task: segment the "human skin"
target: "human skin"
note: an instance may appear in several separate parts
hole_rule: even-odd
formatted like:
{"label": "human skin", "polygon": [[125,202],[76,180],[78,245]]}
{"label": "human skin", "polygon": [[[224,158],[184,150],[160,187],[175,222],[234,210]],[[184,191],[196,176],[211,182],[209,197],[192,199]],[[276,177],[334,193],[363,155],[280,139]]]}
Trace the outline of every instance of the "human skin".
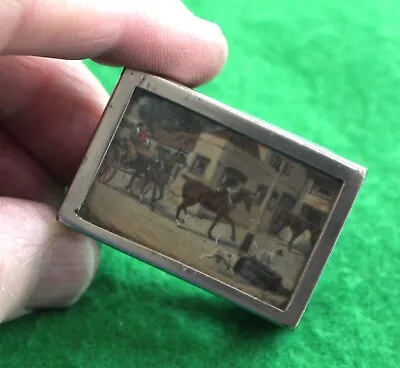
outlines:
{"label": "human skin", "polygon": [[64,187],[70,184],[96,128],[109,96],[101,85],[80,60],[90,58],[97,62],[112,66],[124,66],[161,75],[192,87],[205,83],[217,75],[225,63],[227,56],[227,42],[219,27],[195,16],[179,0],[148,0],[144,1],[106,0],[4,0],[0,2],[0,323],[13,320],[37,309],[49,307],[67,308],[76,303],[91,284],[99,265],[99,250],[93,240],[66,228],[56,220],[56,211],[62,200]]}

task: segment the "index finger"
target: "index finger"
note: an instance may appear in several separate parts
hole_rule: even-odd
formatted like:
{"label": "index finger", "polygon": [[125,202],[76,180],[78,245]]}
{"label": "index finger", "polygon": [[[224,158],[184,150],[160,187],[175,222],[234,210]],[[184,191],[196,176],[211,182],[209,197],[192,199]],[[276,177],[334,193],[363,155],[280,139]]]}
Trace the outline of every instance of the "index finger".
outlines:
{"label": "index finger", "polygon": [[[164,72],[166,68],[161,65],[168,63],[173,55],[174,64],[169,67],[166,77],[176,79],[188,85],[197,85],[213,77],[221,66],[221,60],[226,58],[227,48],[225,39],[218,26],[194,16],[179,0],[148,0],[144,1],[106,0],[4,0],[0,2],[0,54],[29,55],[68,59],[81,59],[92,58],[108,64],[130,66],[155,73]],[[206,76],[201,73],[184,73],[185,68],[202,70],[203,63],[207,63],[210,74]],[[194,43],[198,46],[197,50],[208,50],[202,58],[189,58],[196,50],[187,46]],[[198,60],[199,65],[186,63],[188,59]],[[182,80],[181,75],[192,75],[189,80]],[[171,39],[174,45],[171,49]],[[158,50],[156,56],[153,50]],[[177,53],[181,55],[177,58]]]}
{"label": "index finger", "polygon": [[177,0],[2,0],[0,4],[0,54],[34,55],[47,57],[30,57],[12,56],[0,57],[0,94],[0,125],[29,153],[61,183],[69,183],[82,159],[108,98],[100,84],[78,63],[57,60],[53,58],[81,59],[90,57],[108,64],[117,64],[164,76],[192,86],[204,83],[216,75],[225,63],[227,51],[226,41],[218,27],[195,17]]}

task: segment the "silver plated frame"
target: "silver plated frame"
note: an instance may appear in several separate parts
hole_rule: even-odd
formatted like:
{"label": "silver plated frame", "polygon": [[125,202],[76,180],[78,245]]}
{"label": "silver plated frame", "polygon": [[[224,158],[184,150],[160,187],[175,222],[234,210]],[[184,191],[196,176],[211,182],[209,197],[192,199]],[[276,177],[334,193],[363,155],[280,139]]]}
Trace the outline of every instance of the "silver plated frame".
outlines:
{"label": "silver plated frame", "polygon": [[[199,287],[229,300],[256,314],[277,324],[294,328],[298,325],[339,235],[359,192],[367,173],[367,169],[343,158],[319,146],[270,124],[238,111],[184,86],[157,76],[125,68],[104,112],[97,130],[71,186],[59,211],[58,218],[64,224],[97,240]],[[144,89],[201,114],[224,126],[278,151],[341,181],[341,189],[324,228],[318,239],[286,308],[282,310],[171,258],[93,224],[80,217],[78,213],[86,197],[133,93],[136,88]]]}

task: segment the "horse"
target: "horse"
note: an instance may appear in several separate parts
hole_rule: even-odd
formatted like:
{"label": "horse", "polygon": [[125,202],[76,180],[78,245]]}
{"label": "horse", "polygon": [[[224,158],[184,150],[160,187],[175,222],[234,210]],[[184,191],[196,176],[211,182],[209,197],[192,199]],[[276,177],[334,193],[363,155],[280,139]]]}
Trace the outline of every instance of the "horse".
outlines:
{"label": "horse", "polygon": [[125,187],[126,190],[131,190],[132,185],[136,178],[137,178],[143,174],[146,178],[147,173],[150,168],[158,163],[157,161],[155,162],[150,158],[144,155],[140,154],[138,154],[138,156],[133,160],[126,162],[126,166],[134,170],[134,174],[131,177],[129,182]]}
{"label": "horse", "polygon": [[305,231],[309,231],[311,235],[311,239],[310,240],[313,245],[316,242],[320,234],[322,228],[321,224],[314,224],[305,219],[286,210],[281,210],[276,213],[271,223],[270,233],[277,234],[286,227],[289,227],[292,233],[291,239],[288,244],[288,250],[292,252],[293,244],[294,240],[299,236]]}
{"label": "horse", "polygon": [[[253,194],[247,189],[241,188],[236,191],[228,188],[220,188],[220,190],[214,190],[209,186],[200,181],[188,179],[182,188],[182,203],[177,207],[176,216],[176,222],[178,227],[182,227],[179,219],[181,211],[184,211],[186,218],[187,214],[187,208],[196,204],[200,204],[204,208],[212,212],[216,215],[208,231],[208,237],[213,240],[215,240],[211,232],[223,217],[231,226],[231,237],[232,241],[236,241],[236,233],[235,224],[230,215],[231,211],[240,203],[243,203],[248,213],[250,212],[253,201]],[[181,222],[184,223],[185,219]]]}
{"label": "horse", "polygon": [[[150,209],[154,212],[154,202],[161,200],[164,196],[164,190],[170,179],[174,168],[177,166],[186,166],[186,156],[182,150],[178,150],[167,159],[166,160],[146,161],[146,165],[143,165],[136,169],[134,174],[132,177],[130,182],[133,182],[138,175],[144,174],[144,179],[140,191],[140,200],[142,203],[144,192],[148,184],[152,184],[152,193],[150,203]],[[159,195],[156,199],[157,188],[159,192]],[[129,183],[127,187],[131,187]]]}

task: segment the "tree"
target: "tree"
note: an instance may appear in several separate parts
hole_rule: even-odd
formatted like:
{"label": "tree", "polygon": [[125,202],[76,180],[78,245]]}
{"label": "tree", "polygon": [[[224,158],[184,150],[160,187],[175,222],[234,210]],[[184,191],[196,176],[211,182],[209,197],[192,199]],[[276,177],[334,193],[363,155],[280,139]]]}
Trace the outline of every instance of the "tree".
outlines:
{"label": "tree", "polygon": [[141,98],[145,98],[145,103],[139,107],[138,112],[140,119],[147,125],[152,127],[156,125],[159,128],[161,128],[170,132],[185,132],[197,134],[203,132],[207,132],[216,130],[217,125],[207,118],[182,106],[155,95],[146,95]]}

